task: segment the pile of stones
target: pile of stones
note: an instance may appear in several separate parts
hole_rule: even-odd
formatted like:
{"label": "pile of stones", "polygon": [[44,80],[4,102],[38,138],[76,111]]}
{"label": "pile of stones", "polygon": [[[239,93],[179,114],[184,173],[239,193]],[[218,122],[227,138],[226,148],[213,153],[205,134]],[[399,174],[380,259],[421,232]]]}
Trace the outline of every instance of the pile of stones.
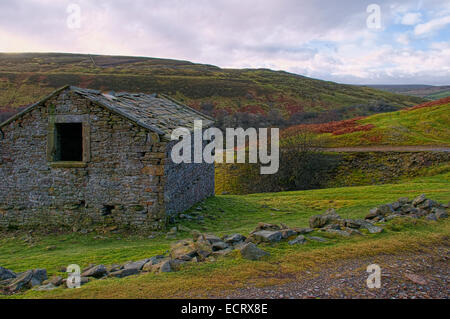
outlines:
{"label": "pile of stones", "polygon": [[345,219],[336,213],[334,208],[329,209],[323,214],[312,216],[309,221],[310,227],[320,231],[338,235],[348,237],[352,235],[362,235],[361,229],[366,229],[369,233],[374,234],[382,232],[383,228],[375,225],[368,220],[356,219]]}
{"label": "pile of stones", "polygon": [[[247,237],[237,233],[220,237],[209,234],[203,234],[197,231],[191,231],[192,238],[178,241],[171,245],[171,249],[163,255],[159,255],[137,261],[130,261],[120,265],[118,264],[108,266],[91,264],[81,272],[81,285],[93,280],[111,277],[121,278],[142,273],[152,272],[157,273],[171,272],[179,270],[183,264],[213,261],[220,256],[224,256],[236,251],[245,259],[258,260],[270,254],[257,246],[261,244],[276,243],[286,240],[291,245],[305,244],[309,241],[326,242],[326,238],[306,235],[314,231],[324,232],[347,237],[353,235],[362,235],[364,230],[372,234],[380,233],[384,230],[378,223],[388,221],[394,218],[406,217],[417,218],[423,217],[429,220],[436,220],[448,217],[447,210],[450,206],[440,204],[435,201],[427,199],[424,194],[411,201],[407,198],[400,198],[396,202],[379,206],[372,209],[365,219],[345,219],[338,215],[334,209],[328,209],[325,213],[313,216],[309,220],[310,228],[291,228],[283,224],[278,225],[265,223],[259,223],[255,229]],[[0,292],[11,294],[25,289],[50,290],[62,285],[66,286],[66,280],[59,275],[48,279],[46,269],[35,269],[16,274],[10,270],[0,267]],[[60,272],[66,272],[65,268]]]}
{"label": "pile of stones", "polygon": [[316,230],[347,237],[353,235],[362,235],[361,229],[365,229],[372,234],[383,232],[383,228],[379,225],[374,224],[379,223],[386,222],[395,218],[423,218],[434,221],[448,217],[447,209],[449,208],[449,205],[444,205],[428,198],[423,194],[412,200],[403,197],[392,203],[381,205],[370,210],[369,214],[363,219],[345,219],[338,215],[333,208],[329,209],[323,214],[312,216],[309,221],[310,227]]}
{"label": "pile of stones", "polygon": [[4,268],[0,266],[0,291],[2,290],[6,293],[13,293],[23,289],[29,289],[41,285],[44,281],[48,279],[47,275],[47,271],[44,269],[36,269],[30,270],[16,274],[16,273],[8,269]]}
{"label": "pile of stones", "polygon": [[382,222],[391,220],[395,218],[407,217],[414,218],[424,218],[428,220],[435,220],[446,218],[448,217],[447,209],[449,208],[449,205],[444,205],[430,199],[427,199],[425,194],[423,194],[410,201],[409,198],[403,197],[394,202],[376,207],[370,210],[369,214],[364,219],[376,222]]}

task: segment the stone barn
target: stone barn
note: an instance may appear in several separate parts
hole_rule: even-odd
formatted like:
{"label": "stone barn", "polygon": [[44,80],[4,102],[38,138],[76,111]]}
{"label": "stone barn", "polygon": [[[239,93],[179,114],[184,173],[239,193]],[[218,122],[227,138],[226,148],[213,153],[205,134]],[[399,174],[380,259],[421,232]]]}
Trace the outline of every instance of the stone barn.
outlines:
{"label": "stone barn", "polygon": [[214,194],[214,164],[200,163],[172,163],[170,155],[171,149],[177,141],[171,141],[171,132],[178,127],[186,127],[193,133],[194,120],[202,120],[204,129],[215,123],[211,118],[166,96],[153,94],[112,93],[104,94],[98,91],[66,86],[54,92],[42,100],[28,107],[0,125],[0,227],[43,226],[49,225],[68,226],[79,229],[84,225],[101,224],[151,229],[164,229],[168,216],[188,209],[196,203]]}

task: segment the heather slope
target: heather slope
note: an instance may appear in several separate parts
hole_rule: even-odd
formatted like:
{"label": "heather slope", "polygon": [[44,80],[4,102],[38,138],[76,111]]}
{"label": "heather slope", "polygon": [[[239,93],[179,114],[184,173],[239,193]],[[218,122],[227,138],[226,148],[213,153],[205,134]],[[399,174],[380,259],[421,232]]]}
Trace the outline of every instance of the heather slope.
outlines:
{"label": "heather slope", "polygon": [[357,118],[344,121],[327,123],[315,125],[301,125],[290,127],[283,132],[283,135],[287,141],[295,142],[300,132],[304,130],[310,131],[316,133],[316,137],[325,142],[328,147],[340,147],[374,145],[450,145],[450,97],[439,100],[418,105],[411,108],[394,112],[379,114],[361,118]]}
{"label": "heather slope", "polygon": [[264,69],[222,69],[211,65],[197,64],[186,61],[138,57],[109,56],[51,53],[19,53],[17,54],[0,54],[0,111],[8,107],[16,107],[26,105],[36,101],[55,89],[67,84],[106,91],[122,91],[152,93],[165,93],[193,107],[220,118],[224,114],[250,114],[251,118],[239,118],[238,125],[285,125],[302,123],[323,122],[395,110],[423,102],[423,98],[401,95],[365,87],[339,84],[310,78],[281,71],[275,71]]}

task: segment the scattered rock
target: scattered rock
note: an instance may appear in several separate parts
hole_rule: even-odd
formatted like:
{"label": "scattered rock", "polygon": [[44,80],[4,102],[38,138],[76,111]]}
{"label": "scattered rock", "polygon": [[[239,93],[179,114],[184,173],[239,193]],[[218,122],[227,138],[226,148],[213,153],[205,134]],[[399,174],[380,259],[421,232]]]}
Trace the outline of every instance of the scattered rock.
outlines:
{"label": "scattered rock", "polygon": [[448,217],[448,215],[445,209],[439,208],[433,208],[432,211],[435,215],[437,219],[443,219]]}
{"label": "scattered rock", "polygon": [[361,228],[367,229],[369,233],[373,234],[380,233],[383,231],[383,228],[373,225],[371,222],[363,220],[356,220],[360,225]]}
{"label": "scattered rock", "polygon": [[80,275],[83,277],[91,277],[100,278],[106,275],[107,274],[107,270],[106,266],[102,265],[99,265],[92,267],[85,271]]}
{"label": "scattered rock", "polygon": [[254,233],[253,233],[249,239],[253,241],[253,239],[256,243],[265,242],[280,242],[283,237],[282,233],[283,232],[279,231],[262,230]]}
{"label": "scattered rock", "polygon": [[310,236],[306,238],[308,239],[306,240],[310,240],[320,242],[327,242],[328,240],[324,238],[316,236]]}
{"label": "scattered rock", "polygon": [[226,249],[228,248],[228,244],[226,244],[226,243],[222,241],[219,241],[214,243],[213,242],[212,247],[213,251],[217,251]]}
{"label": "scattered rock", "polygon": [[42,285],[34,288],[33,290],[40,291],[49,291],[53,290],[57,288],[58,287],[51,283],[47,283],[49,284]]}
{"label": "scattered rock", "polygon": [[333,229],[326,229],[325,231],[328,233],[334,234],[345,237],[349,237],[350,235],[350,233],[343,230]]}
{"label": "scattered rock", "polygon": [[435,213],[432,213],[428,214],[425,218],[428,220],[433,221],[437,221],[437,217],[436,217]]}
{"label": "scattered rock", "polygon": [[27,288],[31,288],[35,286],[41,285],[43,281],[47,280],[47,273],[45,269],[36,269],[32,270],[29,270],[20,274],[18,274],[16,278],[12,281],[10,285],[8,285],[7,290],[10,292],[16,292],[22,289]]}
{"label": "scattered rock", "polygon": [[422,203],[426,200],[426,196],[425,194],[421,194],[421,195],[414,199],[412,203],[413,206],[416,206]]}
{"label": "scattered rock", "polygon": [[310,233],[314,231],[314,229],[310,228],[294,228],[292,229],[298,233],[296,234],[306,234]]}
{"label": "scattered rock", "polygon": [[284,229],[281,231],[282,237],[283,239],[287,239],[296,235],[297,235],[297,232],[295,230],[289,229]]}
{"label": "scattered rock", "polygon": [[224,256],[228,255],[228,254],[232,253],[233,249],[231,248],[226,248],[226,249],[214,251],[213,252],[211,255],[215,257]]}
{"label": "scattered rock", "polygon": [[338,223],[341,219],[341,217],[336,213],[334,209],[328,209],[324,214],[311,216],[309,222],[311,228],[321,228],[329,224]]}
{"label": "scattered rock", "polygon": [[196,256],[196,248],[194,242],[191,240],[182,240],[177,242],[172,245],[170,255],[172,259],[178,259],[188,261],[192,259],[192,258]]}
{"label": "scattered rock", "polygon": [[246,240],[246,237],[240,234],[234,234],[226,236],[223,237],[223,241],[228,244],[233,245],[237,244]]}
{"label": "scattered rock", "polygon": [[115,272],[120,270],[123,269],[123,266],[118,264],[112,264],[114,265],[109,265],[111,266],[107,267],[108,272]]}
{"label": "scattered rock", "polygon": [[298,236],[294,239],[288,242],[290,244],[288,245],[304,244],[306,243],[306,239],[305,236],[301,235]]}
{"label": "scattered rock", "polygon": [[205,233],[204,238],[211,244],[213,244],[217,242],[221,242],[222,240],[222,239],[214,235],[206,234]]}
{"label": "scattered rock", "polygon": [[136,268],[131,268],[127,269],[123,269],[115,272],[110,273],[108,276],[113,277],[121,278],[137,274],[139,273],[139,269],[138,271]]}
{"label": "scattered rock", "polygon": [[9,279],[15,278],[18,276],[14,272],[8,269],[4,268],[0,266],[0,281],[6,280]]}
{"label": "scattered rock", "polygon": [[142,260],[129,263],[128,263],[124,265],[124,269],[137,269],[139,272],[143,267],[150,259],[147,258]]}
{"label": "scattered rock", "polygon": [[259,248],[253,243],[252,244],[251,242],[246,244],[240,249],[240,253],[243,258],[251,260],[258,260],[265,256],[271,255],[269,253]]}

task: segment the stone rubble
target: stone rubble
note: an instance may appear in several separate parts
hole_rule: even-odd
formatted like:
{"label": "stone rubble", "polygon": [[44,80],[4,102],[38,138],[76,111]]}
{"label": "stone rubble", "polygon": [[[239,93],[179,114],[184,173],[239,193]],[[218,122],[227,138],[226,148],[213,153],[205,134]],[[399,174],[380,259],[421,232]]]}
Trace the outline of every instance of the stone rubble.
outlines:
{"label": "stone rubble", "polygon": [[[210,234],[203,234],[197,231],[191,231],[192,238],[180,240],[173,243],[170,250],[164,255],[159,255],[137,261],[130,261],[123,264],[105,265],[90,265],[81,272],[81,285],[93,280],[111,277],[121,278],[147,272],[160,273],[178,271],[184,264],[211,261],[218,257],[228,255],[236,250],[243,259],[258,260],[271,254],[257,246],[262,243],[269,245],[287,240],[289,245],[303,245],[309,241],[326,242],[330,240],[322,237],[306,235],[314,231],[318,231],[345,237],[365,234],[360,230],[364,230],[371,234],[377,234],[382,232],[383,228],[374,223],[388,221],[394,218],[407,217],[417,218],[422,217],[432,221],[448,217],[448,205],[443,205],[429,199],[423,194],[413,200],[402,198],[393,203],[381,205],[370,210],[369,214],[364,219],[345,219],[338,215],[334,209],[329,209],[323,214],[312,216],[309,221],[310,228],[291,228],[283,224],[278,225],[265,223],[259,223],[248,237],[237,233],[220,237]],[[51,290],[66,284],[66,280],[59,276],[48,279],[46,269],[29,270],[21,273],[16,273],[0,266],[0,291],[9,294],[25,289],[33,289],[42,291]],[[65,272],[64,267],[60,271]]]}

